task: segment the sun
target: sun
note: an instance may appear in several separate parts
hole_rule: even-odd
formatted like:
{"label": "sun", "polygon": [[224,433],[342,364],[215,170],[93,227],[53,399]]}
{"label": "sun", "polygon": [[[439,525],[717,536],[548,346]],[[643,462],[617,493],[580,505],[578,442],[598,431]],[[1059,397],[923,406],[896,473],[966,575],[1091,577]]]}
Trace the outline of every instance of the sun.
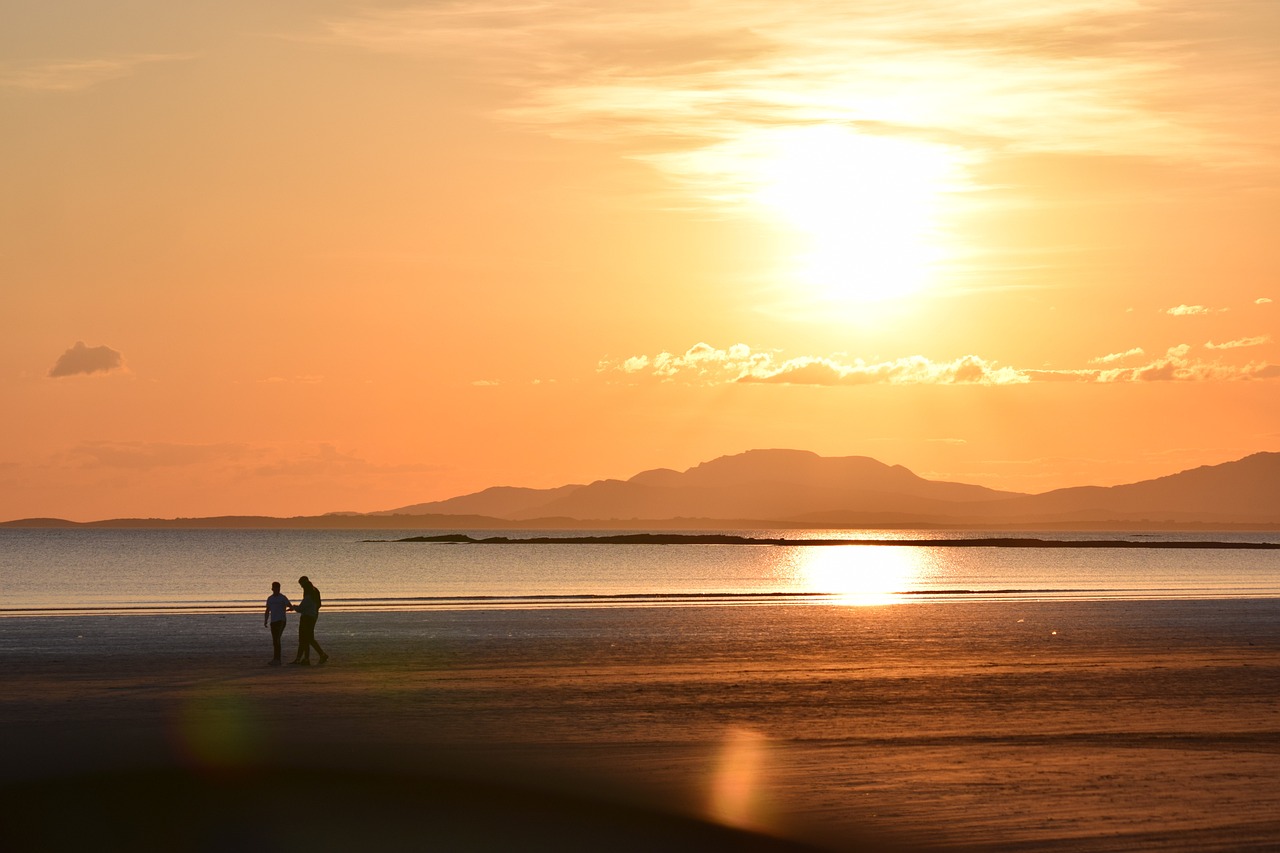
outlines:
{"label": "sun", "polygon": [[912,295],[926,288],[948,254],[941,225],[944,197],[961,185],[962,160],[954,147],[898,137],[862,134],[843,126],[822,125],[771,130],[755,161],[754,201],[796,233],[797,254],[789,263],[791,276],[811,289],[821,301],[846,302],[876,301]]}

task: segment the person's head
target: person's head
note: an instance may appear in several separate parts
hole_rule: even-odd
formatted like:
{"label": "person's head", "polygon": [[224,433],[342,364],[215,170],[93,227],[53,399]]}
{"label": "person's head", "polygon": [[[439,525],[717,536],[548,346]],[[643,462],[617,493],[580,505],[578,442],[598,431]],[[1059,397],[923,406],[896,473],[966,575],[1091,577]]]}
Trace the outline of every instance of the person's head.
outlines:
{"label": "person's head", "polygon": [[311,583],[308,577],[304,575],[299,578],[298,582],[301,587],[305,589],[311,585]]}
{"label": "person's head", "polygon": [[279,593],[281,588],[281,584],[277,581],[278,582],[272,582],[272,589],[273,593]]}

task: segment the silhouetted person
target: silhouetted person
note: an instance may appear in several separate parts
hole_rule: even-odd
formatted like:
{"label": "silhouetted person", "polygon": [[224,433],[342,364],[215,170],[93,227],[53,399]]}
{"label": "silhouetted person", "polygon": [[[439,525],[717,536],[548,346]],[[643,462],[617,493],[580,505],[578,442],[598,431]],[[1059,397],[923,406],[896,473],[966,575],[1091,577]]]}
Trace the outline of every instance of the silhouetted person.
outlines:
{"label": "silhouetted person", "polygon": [[300,603],[294,608],[300,615],[297,653],[293,664],[310,665],[310,651],[313,647],[319,654],[319,664],[323,664],[328,660],[328,656],[314,638],[314,630],[321,604],[320,590],[312,584],[307,576],[299,577],[299,583],[303,590],[303,597]]}
{"label": "silhouetted person", "polygon": [[269,664],[278,667],[281,663],[281,638],[287,622],[286,611],[293,608],[290,601],[280,590],[281,586],[279,582],[272,582],[272,594],[267,598],[264,616],[264,627],[269,625],[271,629],[274,655]]}

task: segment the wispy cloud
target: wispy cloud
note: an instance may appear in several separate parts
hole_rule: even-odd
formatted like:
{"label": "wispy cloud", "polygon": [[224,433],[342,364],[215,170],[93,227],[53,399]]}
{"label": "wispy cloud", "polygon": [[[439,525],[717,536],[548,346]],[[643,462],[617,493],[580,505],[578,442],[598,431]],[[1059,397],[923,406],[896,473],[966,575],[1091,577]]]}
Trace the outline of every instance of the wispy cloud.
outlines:
{"label": "wispy cloud", "polygon": [[77,341],[74,346],[64,352],[47,373],[50,378],[60,378],[69,376],[111,372],[122,368],[124,364],[122,354],[110,347],[103,345],[88,348],[82,341]]}
{"label": "wispy cloud", "polygon": [[395,475],[409,473],[433,472],[444,470],[442,466],[425,464],[408,464],[386,465],[372,462],[350,453],[342,452],[333,445],[324,443],[307,452],[298,453],[257,466],[247,473],[253,476],[315,478],[320,477],[349,477],[355,475]]}
{"label": "wispy cloud", "polygon": [[149,54],[110,58],[76,59],[20,63],[14,62],[0,63],[0,88],[50,92],[72,92],[91,88],[107,81],[130,76],[146,65],[190,59],[192,55],[168,54]]}
{"label": "wispy cloud", "polygon": [[292,377],[274,376],[268,377],[258,380],[260,384],[291,384],[314,385],[323,383],[326,377],[319,375],[297,375]]}
{"label": "wispy cloud", "polygon": [[[371,10],[327,21],[323,39],[363,49],[444,57],[487,72],[507,86],[513,97],[499,116],[567,136],[615,141],[682,180],[697,179],[697,151],[750,139],[756,131],[790,125],[829,124],[960,147],[976,156],[1009,151],[1077,153],[1221,162],[1260,159],[1258,139],[1229,132],[1220,112],[1245,107],[1219,95],[1250,80],[1256,90],[1271,70],[1267,62],[1242,49],[1231,63],[1202,62],[1202,55],[1224,49],[1212,43],[1195,44],[1204,25],[1232,18],[1234,4],[1191,8],[1182,0],[982,0],[958,5],[948,0],[803,0],[782,4],[766,0],[655,0],[638,7],[597,0],[556,3],[480,0]],[[1197,84],[1192,92],[1182,72],[1194,64]],[[723,163],[723,150],[706,159]]]}
{"label": "wispy cloud", "polygon": [[[1194,305],[1180,304],[1180,305],[1167,309],[1165,313],[1172,316],[1200,316],[1215,313],[1215,310],[1202,305]],[[1217,309],[1221,311],[1226,309]]]}
{"label": "wispy cloud", "polygon": [[1261,362],[1242,365],[1231,365],[1206,361],[1191,356],[1192,347],[1184,344],[1169,349],[1164,356],[1155,359],[1144,365],[1136,367],[1080,372],[1079,379],[1103,383],[1180,381],[1220,381],[1280,378],[1280,365]]}
{"label": "wispy cloud", "polygon": [[[615,379],[678,382],[709,385],[738,384],[766,384],[819,386],[902,385],[1020,385],[1045,382],[1109,383],[1169,381],[1217,381],[1280,378],[1280,365],[1265,362],[1231,365],[1194,358],[1188,344],[1171,348],[1163,355],[1138,366],[1101,368],[1029,369],[1003,365],[973,354],[942,362],[918,355],[873,362],[842,357],[802,355],[783,359],[773,352],[756,351],[744,343],[721,349],[701,342],[680,354],[667,352],[599,362],[597,372]],[[1142,353],[1138,348],[1122,354],[1094,359],[1093,363],[1112,361]]]}
{"label": "wispy cloud", "polygon": [[340,450],[328,443],[299,448],[277,448],[236,443],[191,443],[132,441],[91,441],[82,443],[56,457],[56,462],[82,468],[142,471],[199,467],[222,470],[235,476],[306,477],[365,475],[390,475],[443,470],[439,466],[424,464],[379,464]]}
{"label": "wispy cloud", "polygon": [[1262,305],[1271,304],[1273,300],[1269,298],[1265,297],[1261,297],[1255,300],[1255,304]]}
{"label": "wispy cloud", "polygon": [[1097,364],[1101,363],[1108,364],[1128,359],[1134,357],[1144,355],[1144,350],[1140,347],[1135,347],[1126,351],[1107,354],[1107,355],[1091,359],[1090,363]]}
{"label": "wispy cloud", "polygon": [[1265,344],[1270,343],[1272,339],[1269,335],[1261,335],[1233,340],[1220,343],[1215,343],[1211,341],[1205,344],[1206,348],[1221,350],[1251,347],[1259,346]]}
{"label": "wispy cloud", "polygon": [[203,444],[188,444],[165,442],[127,442],[94,441],[81,443],[67,453],[65,458],[73,464],[81,467],[144,470],[202,465],[212,462],[240,461],[253,455],[253,451],[246,445],[231,443]]}

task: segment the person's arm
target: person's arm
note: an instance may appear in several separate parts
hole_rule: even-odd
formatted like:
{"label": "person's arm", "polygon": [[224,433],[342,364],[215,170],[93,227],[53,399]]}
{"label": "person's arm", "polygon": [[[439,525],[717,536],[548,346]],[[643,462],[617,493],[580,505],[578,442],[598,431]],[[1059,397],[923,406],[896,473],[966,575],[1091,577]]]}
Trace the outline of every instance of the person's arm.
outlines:
{"label": "person's arm", "polygon": [[270,611],[270,607],[271,606],[267,605],[264,614],[264,627],[267,627],[269,623]]}

